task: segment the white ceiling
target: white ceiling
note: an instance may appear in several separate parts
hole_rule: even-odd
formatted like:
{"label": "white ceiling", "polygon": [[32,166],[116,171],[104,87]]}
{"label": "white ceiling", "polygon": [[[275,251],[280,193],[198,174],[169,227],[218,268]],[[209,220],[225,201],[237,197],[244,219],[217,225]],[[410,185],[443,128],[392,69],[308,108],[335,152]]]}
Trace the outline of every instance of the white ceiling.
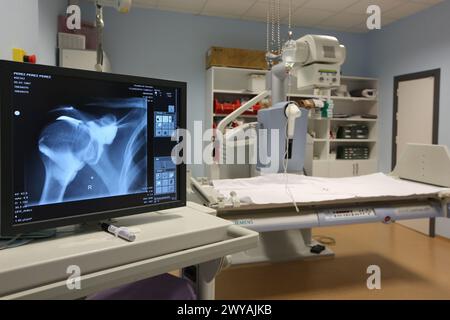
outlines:
{"label": "white ceiling", "polygon": [[[386,25],[400,19],[412,15],[445,0],[281,0],[281,17],[284,23],[288,22],[289,2],[292,1],[292,25],[352,32],[367,32],[366,22],[367,18],[366,10],[369,5],[379,5],[382,11],[382,24]],[[238,19],[257,21],[266,21],[267,10],[269,0],[134,0],[134,6],[138,7],[181,12],[199,15],[216,16]]]}

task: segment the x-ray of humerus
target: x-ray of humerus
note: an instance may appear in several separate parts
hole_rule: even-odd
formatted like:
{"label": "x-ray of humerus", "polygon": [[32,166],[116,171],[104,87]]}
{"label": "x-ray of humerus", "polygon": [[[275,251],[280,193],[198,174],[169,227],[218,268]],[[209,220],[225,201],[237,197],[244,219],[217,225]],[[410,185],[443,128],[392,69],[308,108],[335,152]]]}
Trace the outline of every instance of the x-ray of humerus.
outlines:
{"label": "x-ray of humerus", "polygon": [[147,102],[145,98],[132,98],[128,99],[110,99],[96,100],[80,108],[73,106],[63,106],[51,111],[55,116],[55,120],[44,128],[40,135],[38,144],[41,158],[45,168],[45,178],[39,204],[47,204],[137,193],[144,192],[147,187]]}

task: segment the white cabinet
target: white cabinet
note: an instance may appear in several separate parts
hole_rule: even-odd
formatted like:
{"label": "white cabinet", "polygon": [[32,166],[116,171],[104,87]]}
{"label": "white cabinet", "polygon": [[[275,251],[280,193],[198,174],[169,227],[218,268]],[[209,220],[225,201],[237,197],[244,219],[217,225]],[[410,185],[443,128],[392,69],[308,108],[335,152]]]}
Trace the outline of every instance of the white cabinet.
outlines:
{"label": "white cabinet", "polygon": [[354,164],[356,164],[356,175],[365,175],[374,173],[378,171],[378,165],[377,161],[371,160],[367,160],[369,161],[358,161]]}
{"label": "white cabinet", "polygon": [[352,176],[356,176],[356,166],[355,162],[351,161],[329,161],[329,177],[336,178],[347,177]]}
{"label": "white cabinet", "polygon": [[[377,172],[377,162],[373,160],[363,160],[359,161],[343,160],[337,160],[335,161],[329,161],[329,177],[338,178],[345,177],[358,176],[370,174]],[[315,172],[318,177],[323,175],[317,175],[322,173],[323,171]]]}
{"label": "white cabinet", "polygon": [[317,177],[329,177],[330,175],[330,169],[329,162],[327,161],[314,161],[312,165],[313,167],[313,171]]}

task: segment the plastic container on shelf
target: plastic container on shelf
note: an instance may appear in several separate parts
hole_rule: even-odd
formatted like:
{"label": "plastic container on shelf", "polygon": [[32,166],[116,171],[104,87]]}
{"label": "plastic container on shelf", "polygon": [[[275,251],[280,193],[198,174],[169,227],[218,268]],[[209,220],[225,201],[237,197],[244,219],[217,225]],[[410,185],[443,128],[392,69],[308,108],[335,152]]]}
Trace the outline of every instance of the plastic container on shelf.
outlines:
{"label": "plastic container on shelf", "polygon": [[261,92],[265,90],[266,88],[266,76],[261,74],[250,74],[248,80],[248,90],[251,92]]}
{"label": "plastic container on shelf", "polygon": [[[238,99],[234,101],[230,102],[221,102],[217,99],[215,99],[214,102],[214,112],[217,114],[222,114],[226,115],[231,113],[242,106],[242,104],[246,102],[245,100],[240,100]],[[257,113],[261,108],[261,104],[257,103],[250,109],[243,113],[245,115],[256,115]]]}

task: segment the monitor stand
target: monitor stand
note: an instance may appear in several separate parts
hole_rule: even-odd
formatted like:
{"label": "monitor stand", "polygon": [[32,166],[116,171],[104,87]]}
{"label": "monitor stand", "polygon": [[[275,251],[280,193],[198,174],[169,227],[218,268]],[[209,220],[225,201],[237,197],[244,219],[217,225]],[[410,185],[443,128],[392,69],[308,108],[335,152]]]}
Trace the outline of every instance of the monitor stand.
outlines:
{"label": "monitor stand", "polygon": [[[13,237],[0,237],[0,250],[4,250],[21,246],[26,245],[36,240],[40,240],[54,238],[59,238],[67,236],[89,232],[101,231],[98,221],[92,221],[79,224],[72,225],[51,229],[47,229],[40,231],[31,233],[23,234]],[[111,224],[117,223],[117,219],[107,219],[101,221]]]}

